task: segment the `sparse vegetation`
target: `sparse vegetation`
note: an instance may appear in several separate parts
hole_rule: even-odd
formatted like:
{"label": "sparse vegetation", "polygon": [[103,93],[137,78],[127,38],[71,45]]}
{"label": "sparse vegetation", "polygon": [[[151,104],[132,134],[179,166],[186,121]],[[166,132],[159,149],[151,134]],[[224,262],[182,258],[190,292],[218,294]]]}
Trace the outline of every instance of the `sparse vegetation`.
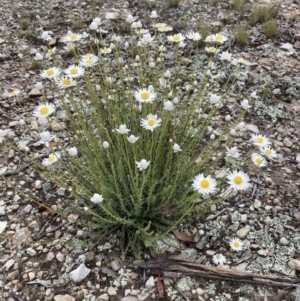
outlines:
{"label": "sparse vegetation", "polygon": [[251,26],[253,26],[259,22],[266,22],[272,19],[276,18],[279,10],[279,6],[269,5],[255,5],[250,16],[250,20],[249,22]]}
{"label": "sparse vegetation", "polygon": [[20,26],[21,30],[25,31],[29,29],[29,23],[27,19],[21,19],[20,22]]}
{"label": "sparse vegetation", "polygon": [[172,8],[177,8],[179,6],[180,0],[168,0],[169,7]]}
{"label": "sparse vegetation", "polygon": [[238,44],[242,45],[245,44],[249,36],[246,29],[244,28],[246,27],[240,26],[237,30],[235,34],[235,40]]}
{"label": "sparse vegetation", "polygon": [[210,0],[211,4],[216,5],[220,3],[222,1],[220,0]]}
{"label": "sparse vegetation", "polygon": [[274,20],[270,20],[266,22],[265,21],[263,28],[264,28],[264,32],[267,37],[267,38],[276,37],[278,34],[278,29],[277,22]]}

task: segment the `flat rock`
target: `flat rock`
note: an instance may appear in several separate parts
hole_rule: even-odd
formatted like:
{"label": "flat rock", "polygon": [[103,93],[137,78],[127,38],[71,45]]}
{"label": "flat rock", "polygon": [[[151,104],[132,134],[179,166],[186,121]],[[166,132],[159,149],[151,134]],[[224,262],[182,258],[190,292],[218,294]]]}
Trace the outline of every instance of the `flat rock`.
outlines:
{"label": "flat rock", "polygon": [[46,260],[48,261],[52,261],[53,260],[55,256],[54,252],[50,251],[47,255]]}
{"label": "flat rock", "polygon": [[117,295],[117,292],[115,288],[111,286],[110,286],[107,291],[108,295],[112,296],[113,295]]}
{"label": "flat rock", "polygon": [[78,283],[80,282],[88,276],[91,271],[91,269],[87,268],[83,263],[79,265],[78,268],[74,270],[69,273],[70,278],[73,283]]}
{"label": "flat rock", "polygon": [[6,271],[8,270],[14,265],[15,261],[14,259],[11,259],[7,261],[3,267]]}
{"label": "flat rock", "polygon": [[289,261],[288,264],[288,265],[291,269],[300,271],[300,260],[294,259],[293,259]]}
{"label": "flat rock", "polygon": [[290,147],[294,144],[293,143],[290,139],[289,140],[286,136],[283,141],[283,143],[286,147]]}
{"label": "flat rock", "polygon": [[57,295],[53,297],[54,301],[75,301],[75,298],[69,295]]}
{"label": "flat rock", "polygon": [[96,300],[103,301],[108,301],[109,299],[109,295],[107,293],[103,293],[105,294],[100,295],[98,299]]}
{"label": "flat rock", "polygon": [[120,300],[123,301],[138,301],[137,297],[133,296],[127,296],[125,297],[124,297]]}
{"label": "flat rock", "polygon": [[245,238],[248,234],[250,231],[250,229],[246,227],[242,227],[244,228],[239,229],[236,234],[238,234],[236,235],[240,238]]}
{"label": "flat rock", "polygon": [[145,286],[147,288],[153,288],[155,285],[154,277],[152,276],[146,281]]}
{"label": "flat rock", "polygon": [[42,93],[38,90],[35,88],[34,88],[29,92],[28,96],[29,94],[29,97],[37,97],[42,96]]}

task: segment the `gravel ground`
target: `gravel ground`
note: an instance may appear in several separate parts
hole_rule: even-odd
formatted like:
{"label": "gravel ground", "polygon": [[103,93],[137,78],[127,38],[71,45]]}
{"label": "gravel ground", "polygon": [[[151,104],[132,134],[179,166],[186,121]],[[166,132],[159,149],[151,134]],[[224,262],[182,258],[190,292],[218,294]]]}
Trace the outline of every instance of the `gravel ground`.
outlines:
{"label": "gravel ground", "polygon": [[[233,43],[226,44],[227,50],[251,62],[252,81],[240,81],[240,90],[230,98],[230,103],[235,104],[240,93],[251,100],[252,107],[245,120],[250,125],[257,125],[262,133],[270,138],[278,154],[277,159],[260,173],[250,174],[254,184],[252,193],[235,195],[221,204],[210,208],[206,215],[181,226],[180,233],[188,234],[192,241],[186,242],[180,234],[172,235],[159,246],[173,253],[180,253],[186,261],[212,265],[212,256],[220,253],[227,257],[226,264],[233,269],[264,274],[299,276],[300,266],[300,223],[299,192],[300,156],[299,129],[300,125],[299,72],[300,27],[294,16],[300,17],[299,0],[280,2],[278,21],[280,34],[276,38],[266,39],[261,24],[249,28],[250,39],[243,47]],[[67,196],[65,191],[46,181],[27,167],[23,166],[18,154],[4,144],[0,144],[0,166],[8,166],[7,183],[0,181],[0,220],[9,222],[0,239],[0,267],[1,300],[29,301],[114,300],[130,301],[159,299],[160,277],[152,271],[129,270],[127,266],[135,259],[129,256],[123,258],[119,246],[120,232],[107,237],[97,245],[91,244],[85,237],[85,232],[73,222],[78,218],[63,206],[63,200]],[[212,32],[221,31],[232,38],[237,27],[238,15],[226,0],[214,6],[210,1],[182,0],[177,8],[170,8],[167,1],[53,1],[10,1],[0,0],[0,75],[2,96],[0,100],[0,128],[9,130],[9,137],[16,142],[25,141],[30,135],[20,121],[28,116],[39,102],[42,93],[33,88],[36,82],[41,81],[40,74],[42,69],[33,58],[37,52],[43,53],[48,51],[40,37],[42,30],[51,30],[57,39],[70,30],[81,33],[88,32],[88,27],[94,17],[104,17],[106,12],[114,12],[118,14],[115,31],[125,36],[124,19],[129,14],[136,16],[147,24],[151,11],[155,9],[163,21],[173,26],[175,32],[186,33],[191,30],[196,30],[200,23],[206,22]],[[189,277],[178,277],[165,273],[163,277],[164,300],[287,300],[300,300],[300,289],[283,291],[270,287]],[[229,239],[236,236],[243,240],[245,247],[242,252],[230,252]],[[251,126],[241,137],[237,137],[237,143],[246,143],[256,129]],[[55,214],[55,209],[66,209],[69,218],[63,219]],[[7,98],[4,91],[21,90],[18,97]],[[31,194],[31,200],[16,192],[15,186]],[[53,92],[46,90],[46,99],[53,101]],[[145,259],[149,259],[154,254],[145,249]],[[34,202],[45,203],[52,211]],[[57,47],[63,46],[57,41]]]}

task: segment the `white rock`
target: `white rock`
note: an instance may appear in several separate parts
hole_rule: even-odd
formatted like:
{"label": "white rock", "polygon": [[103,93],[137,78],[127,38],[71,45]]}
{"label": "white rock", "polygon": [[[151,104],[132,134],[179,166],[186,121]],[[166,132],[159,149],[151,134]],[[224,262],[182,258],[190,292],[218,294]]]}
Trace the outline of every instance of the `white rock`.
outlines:
{"label": "white rock", "polygon": [[154,277],[152,276],[146,281],[145,286],[147,288],[153,288],[155,285]]}
{"label": "white rock", "polygon": [[280,244],[284,245],[288,245],[290,243],[289,240],[284,237],[281,237],[279,243],[280,241]]}
{"label": "white rock", "polygon": [[46,260],[48,261],[52,261],[54,259],[55,255],[51,250],[47,255]]}
{"label": "white rock", "polygon": [[34,249],[30,248],[28,248],[27,250],[26,248],[26,253],[31,256],[36,256],[37,254],[37,253]]}
{"label": "white rock", "polygon": [[290,141],[286,136],[283,141],[283,144],[287,147],[291,147],[293,145],[292,141]]}
{"label": "white rock", "polygon": [[267,251],[263,249],[261,249],[256,252],[261,256],[267,256]]}
{"label": "white rock", "polygon": [[250,229],[246,227],[242,227],[244,228],[239,229],[236,234],[238,234],[236,235],[240,238],[245,238],[248,234],[250,231]]}
{"label": "white rock", "polygon": [[24,208],[24,212],[26,213],[30,213],[32,209],[33,208],[31,204],[29,204]]}
{"label": "white rock", "polygon": [[255,198],[254,202],[253,206],[255,206],[253,207],[257,209],[261,207],[261,201],[260,201],[256,199]]}
{"label": "white rock", "polygon": [[300,260],[294,259],[293,259],[289,261],[288,264],[291,269],[300,271]]}
{"label": "white rock", "polygon": [[138,301],[137,297],[133,296],[127,296],[125,297],[124,297],[120,300],[123,301]]}
{"label": "white rock", "polygon": [[143,301],[147,299],[150,295],[150,293],[142,293],[137,296],[139,301]]}
{"label": "white rock", "polygon": [[57,295],[53,297],[54,301],[75,301],[75,298],[69,295]]}
{"label": "white rock", "polygon": [[28,275],[30,281],[33,281],[31,280],[35,279],[36,275],[34,272],[29,272]]}
{"label": "white rock", "polygon": [[203,295],[205,293],[203,289],[199,288],[198,289],[197,287],[196,292],[198,295]]}
{"label": "white rock", "polygon": [[15,260],[13,259],[11,259],[7,261],[3,267],[6,271],[10,269],[9,268],[13,266],[15,262]]}
{"label": "white rock", "polygon": [[121,268],[120,262],[117,260],[113,260],[110,264],[111,268],[115,271],[119,271]]}
{"label": "white rock", "polygon": [[65,258],[64,253],[63,255],[60,251],[58,254],[57,252],[56,258],[59,262],[63,262]]}
{"label": "white rock", "polygon": [[117,293],[116,289],[114,287],[110,286],[107,291],[108,295],[113,296],[111,295],[116,295]]}
{"label": "white rock", "polygon": [[109,295],[106,293],[103,294],[98,297],[100,298],[96,300],[103,301],[108,301],[109,299]]}
{"label": "white rock", "polygon": [[91,269],[87,268],[83,263],[79,265],[78,268],[70,272],[69,275],[70,278],[73,283],[78,283],[80,282],[88,276],[91,271]]}

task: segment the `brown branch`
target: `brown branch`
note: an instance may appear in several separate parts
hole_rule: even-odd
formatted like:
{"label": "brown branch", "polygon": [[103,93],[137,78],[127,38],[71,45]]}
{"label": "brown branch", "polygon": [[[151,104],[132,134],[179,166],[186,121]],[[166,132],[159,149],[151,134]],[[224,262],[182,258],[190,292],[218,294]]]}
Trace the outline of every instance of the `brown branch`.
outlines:
{"label": "brown branch", "polygon": [[227,281],[248,282],[246,283],[259,284],[281,287],[296,287],[300,286],[300,278],[296,277],[271,275],[265,275],[248,272],[234,270],[220,266],[214,267],[200,264],[174,260],[170,259],[154,259],[144,263],[135,263],[130,266],[133,268],[153,268],[160,269],[164,271],[177,272],[185,276],[201,277],[206,278]]}

